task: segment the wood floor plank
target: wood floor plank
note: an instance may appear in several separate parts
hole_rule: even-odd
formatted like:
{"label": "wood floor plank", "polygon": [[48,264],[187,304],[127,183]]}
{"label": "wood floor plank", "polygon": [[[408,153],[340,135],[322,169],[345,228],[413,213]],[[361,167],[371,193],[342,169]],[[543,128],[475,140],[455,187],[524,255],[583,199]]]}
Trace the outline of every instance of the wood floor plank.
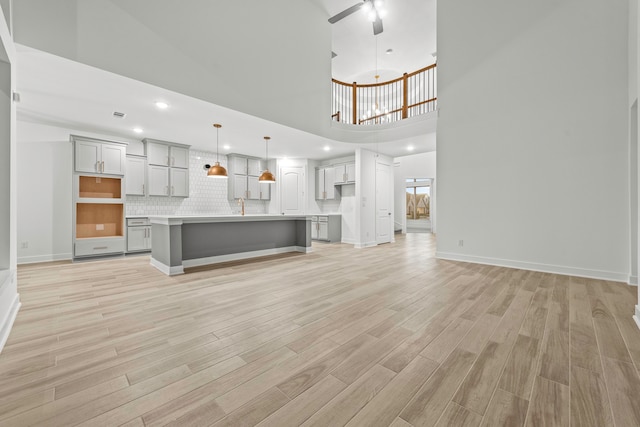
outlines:
{"label": "wood floor plank", "polygon": [[571,369],[571,423],[572,427],[609,427],[614,425],[606,387],[604,380],[601,374],[575,366],[574,365]]}
{"label": "wood floor plank", "polygon": [[262,421],[257,425],[264,427],[298,426],[304,422],[338,394],[348,386],[333,376],[329,375],[315,385],[299,395]]}
{"label": "wood floor plank", "polygon": [[450,402],[435,427],[478,427],[482,421],[482,416],[471,411],[453,402]]}
{"label": "wood floor plank", "polygon": [[466,408],[484,416],[484,414],[499,380],[501,373],[511,349],[511,345],[503,343],[498,343],[490,341],[478,357],[473,366],[453,398],[453,401]]}
{"label": "wood floor plank", "polygon": [[392,371],[379,365],[374,365],[367,373],[359,378],[302,424],[303,427],[336,426],[345,425],[355,414],[380,392],[383,388],[396,374]]}
{"label": "wood floor plank", "polygon": [[519,335],[514,346],[504,369],[498,386],[503,390],[522,398],[528,400],[531,392],[535,376],[539,351],[539,344],[538,339],[523,335]]}
{"label": "wood floor plank", "polygon": [[524,426],[529,403],[527,400],[498,388],[492,398],[482,423],[482,427],[506,426],[513,427]]}
{"label": "wood floor plank", "polygon": [[437,363],[418,355],[408,366],[399,373],[366,405],[345,425],[350,426],[387,426],[396,418],[403,408],[427,379],[428,379],[437,367]]}
{"label": "wood floor plank", "polygon": [[552,381],[537,375],[535,382],[533,391],[529,405],[526,424],[527,427],[540,426],[555,426],[562,427],[569,426],[570,412],[570,392],[568,386]]}
{"label": "wood floor plank", "polygon": [[[571,414],[572,425],[637,426],[638,367],[640,362],[640,332],[630,316],[637,301],[637,288],[622,283],[435,259],[436,241],[432,234],[397,235],[394,243],[357,251],[350,244],[313,244],[313,253],[281,255],[188,269],[185,275],[168,277],[149,265],[149,255],[74,263],[68,262],[18,266],[18,285],[22,306],[0,358],[0,425],[9,427],[86,425],[144,427],[167,425],[255,424],[272,425],[413,425],[400,414],[420,425],[472,426],[485,425],[521,424],[524,400],[529,399],[527,422],[531,425],[565,425]],[[532,386],[532,364],[539,354]]]}
{"label": "wood floor plank", "polygon": [[476,354],[456,349],[419,390],[400,414],[400,418],[414,425],[429,426],[433,426],[441,416],[462,381],[467,374],[476,358]]}
{"label": "wood floor plank", "polygon": [[640,396],[640,378],[637,371],[631,364],[614,359],[603,357],[604,376],[607,388],[609,394],[611,407],[616,426],[636,426],[640,425],[640,406],[638,403],[638,396]]}

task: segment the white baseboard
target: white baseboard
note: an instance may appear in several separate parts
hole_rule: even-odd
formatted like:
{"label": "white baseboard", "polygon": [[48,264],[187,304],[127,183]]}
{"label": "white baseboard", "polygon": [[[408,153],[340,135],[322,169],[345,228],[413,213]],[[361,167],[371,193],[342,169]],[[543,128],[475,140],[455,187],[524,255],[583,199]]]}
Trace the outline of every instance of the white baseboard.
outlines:
{"label": "white baseboard", "polygon": [[184,270],[182,265],[178,266],[171,267],[164,264],[151,257],[150,264],[165,274],[170,276],[175,275],[184,274]]}
{"label": "white baseboard", "polygon": [[[12,327],[21,305],[19,294],[16,293],[9,309],[0,320],[0,352],[1,352],[9,336]],[[0,291],[1,289],[0,295],[4,292],[5,288],[15,279],[15,270],[6,275],[3,283],[0,283]]]}
{"label": "white baseboard", "polygon": [[33,256],[26,256],[17,258],[17,264],[26,264],[48,262],[66,260],[72,260],[72,253],[63,253],[61,254],[53,254]]}
{"label": "white baseboard", "polygon": [[630,285],[634,286],[638,286],[638,276],[629,276],[628,282],[626,282]]}
{"label": "white baseboard", "polygon": [[640,329],[640,304],[635,306],[635,314],[633,317],[633,318]]}
{"label": "white baseboard", "polygon": [[356,243],[355,242],[354,247],[358,249],[364,248],[377,246],[377,243],[374,241],[370,242],[360,243]]}
{"label": "white baseboard", "polygon": [[340,243],[351,244],[355,245],[355,239],[347,238],[343,238]]}
{"label": "white baseboard", "polygon": [[183,265],[185,268],[220,263],[224,262],[241,260],[272,255],[294,252],[311,253],[312,247],[292,246],[284,247],[230,254],[187,260],[183,260]]}
{"label": "white baseboard", "polygon": [[628,274],[606,271],[579,268],[562,266],[545,264],[493,258],[436,251],[436,258],[440,259],[490,265],[551,273],[556,274],[622,282],[627,282],[629,278]]}

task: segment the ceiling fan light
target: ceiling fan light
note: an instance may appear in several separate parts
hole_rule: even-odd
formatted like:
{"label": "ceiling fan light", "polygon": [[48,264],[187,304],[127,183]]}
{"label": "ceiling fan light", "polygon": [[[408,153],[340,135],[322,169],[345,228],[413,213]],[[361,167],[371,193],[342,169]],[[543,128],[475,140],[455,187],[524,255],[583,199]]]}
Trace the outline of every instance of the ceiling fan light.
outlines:
{"label": "ceiling fan light", "polygon": [[387,15],[387,11],[384,9],[377,8],[378,15],[380,18],[381,19]]}
{"label": "ceiling fan light", "polygon": [[366,12],[364,13],[368,13],[373,9],[373,5],[371,1],[365,1],[362,7],[362,9]]}
{"label": "ceiling fan light", "polygon": [[375,0],[374,3],[375,8],[379,10],[384,5],[384,1],[382,0]]}
{"label": "ceiling fan light", "polygon": [[375,10],[371,10],[368,15],[368,19],[372,22],[374,22],[376,19],[377,15]]}

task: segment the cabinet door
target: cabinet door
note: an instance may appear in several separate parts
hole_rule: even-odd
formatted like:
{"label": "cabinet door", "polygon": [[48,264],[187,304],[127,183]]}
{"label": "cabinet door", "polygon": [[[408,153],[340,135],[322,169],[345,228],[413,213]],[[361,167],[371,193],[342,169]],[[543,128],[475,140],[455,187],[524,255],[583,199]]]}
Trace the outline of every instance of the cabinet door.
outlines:
{"label": "cabinet door", "polygon": [[100,159],[100,149],[101,151],[100,143],[76,140],[75,145],[75,168],[76,172],[81,172],[96,173],[101,171],[99,163]]}
{"label": "cabinet door", "polygon": [[325,173],[324,169],[316,169],[316,187],[315,196],[316,200],[324,200],[325,196]]}
{"label": "cabinet door", "polygon": [[311,239],[317,240],[318,238],[318,222],[316,221],[312,221],[311,224]]}
{"label": "cabinet door", "polygon": [[126,170],[126,195],[145,195],[145,178],[146,160],[143,158],[131,157],[127,157]]}
{"label": "cabinet door", "polygon": [[105,144],[101,144],[102,173],[116,175],[124,175],[126,162],[126,147],[119,145]]}
{"label": "cabinet door", "polygon": [[189,197],[189,184],[188,169],[170,168],[170,189],[171,187],[170,195],[176,197]]}
{"label": "cabinet door", "polygon": [[247,175],[254,176],[260,176],[264,168],[263,169],[262,163],[260,159],[253,159],[249,158],[248,160],[247,158]]}
{"label": "cabinet door", "polygon": [[127,227],[127,251],[133,251],[144,250],[148,249],[148,234],[151,227],[145,226],[138,226],[134,227]]}
{"label": "cabinet door", "polygon": [[350,163],[346,165],[346,182],[355,182],[355,163]]}
{"label": "cabinet door", "polygon": [[259,184],[260,192],[260,200],[270,200],[271,198],[271,188],[272,184],[265,183],[261,183]]}
{"label": "cabinet door", "polygon": [[247,198],[247,175],[242,175],[234,174],[233,177],[234,183],[233,194],[233,198],[236,199],[243,198]]}
{"label": "cabinet door", "polygon": [[320,240],[329,240],[328,226],[328,222],[319,221],[318,224],[318,235],[317,239]]}
{"label": "cabinet door", "polygon": [[252,200],[260,200],[260,194],[261,186],[258,180],[258,177],[254,176],[248,176],[247,183],[247,199]]}
{"label": "cabinet door", "polygon": [[345,183],[346,181],[346,169],[344,164],[340,164],[342,165],[338,165],[334,166],[334,171],[335,183]]}
{"label": "cabinet door", "polygon": [[243,175],[247,175],[247,159],[244,157],[233,156],[229,156],[229,165],[233,174]]}
{"label": "cabinet door", "polygon": [[335,197],[335,171],[333,167],[325,168],[325,200],[333,200]]}
{"label": "cabinet door", "polygon": [[169,196],[169,168],[163,166],[149,165],[147,171],[148,169],[148,194],[151,196]]}
{"label": "cabinet door", "polygon": [[160,144],[148,142],[146,143],[147,155],[147,160],[149,165],[169,166],[169,146],[164,144]]}
{"label": "cabinet door", "polygon": [[189,168],[189,150],[183,147],[171,146],[170,149],[170,158],[172,167],[183,168]]}

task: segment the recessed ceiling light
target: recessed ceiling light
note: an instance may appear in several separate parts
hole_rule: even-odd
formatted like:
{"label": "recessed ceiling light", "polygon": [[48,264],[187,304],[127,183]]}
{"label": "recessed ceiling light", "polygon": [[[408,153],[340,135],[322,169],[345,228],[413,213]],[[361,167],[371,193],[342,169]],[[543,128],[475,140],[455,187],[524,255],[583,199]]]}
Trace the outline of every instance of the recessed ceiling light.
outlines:
{"label": "recessed ceiling light", "polygon": [[224,146],[223,144],[223,149],[227,150],[230,149],[230,145],[226,144]]}
{"label": "recessed ceiling light", "polygon": [[331,150],[330,146],[325,146],[323,147],[324,151],[329,151]]}
{"label": "recessed ceiling light", "polygon": [[407,147],[408,152],[409,151],[413,151],[414,150],[414,146],[411,145]]}
{"label": "recessed ceiling light", "polygon": [[157,108],[162,109],[167,109],[169,105],[165,102],[161,101],[156,101],[155,104]]}
{"label": "recessed ceiling light", "polygon": [[389,55],[393,53],[393,49],[389,48],[391,49],[388,49],[384,52]]}
{"label": "recessed ceiling light", "polygon": [[139,127],[137,127],[133,129],[134,132],[139,134],[143,132],[143,129]]}

